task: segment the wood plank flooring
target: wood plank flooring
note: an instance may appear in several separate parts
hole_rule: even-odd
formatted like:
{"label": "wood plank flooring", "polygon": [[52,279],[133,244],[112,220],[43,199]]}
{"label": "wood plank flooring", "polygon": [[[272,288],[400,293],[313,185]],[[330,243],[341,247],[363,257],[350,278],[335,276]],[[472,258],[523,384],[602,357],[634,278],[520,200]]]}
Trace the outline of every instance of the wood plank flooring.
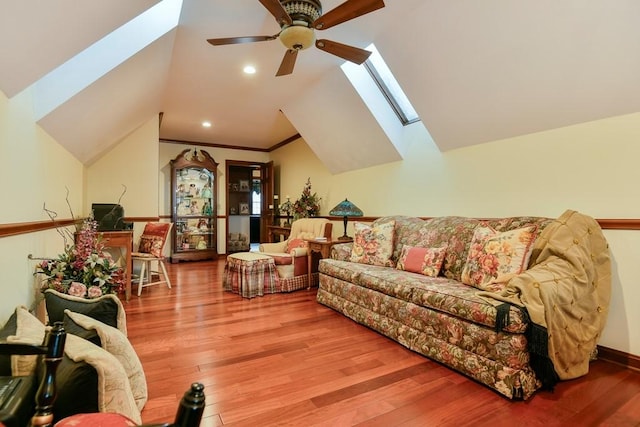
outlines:
{"label": "wood plank flooring", "polygon": [[174,288],[160,285],[143,289],[141,298],[133,295],[126,307],[129,338],[143,363],[149,388],[149,399],[142,413],[143,423],[172,421],[181,396],[192,382],[201,382],[205,385],[206,405],[202,426],[490,426],[640,426],[640,374],[608,362],[595,361],[587,377],[560,383],[553,392],[540,392],[527,402],[512,402],[487,388],[382,336],[317,303],[314,289],[247,299],[223,291],[221,283],[224,260],[166,265]]}

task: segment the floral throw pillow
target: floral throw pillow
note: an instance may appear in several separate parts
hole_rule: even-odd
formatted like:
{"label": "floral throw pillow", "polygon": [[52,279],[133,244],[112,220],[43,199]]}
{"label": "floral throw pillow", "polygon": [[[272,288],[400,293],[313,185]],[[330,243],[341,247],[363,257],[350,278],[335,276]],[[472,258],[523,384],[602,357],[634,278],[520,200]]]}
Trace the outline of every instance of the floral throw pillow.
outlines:
{"label": "floral throw pillow", "polygon": [[355,234],[351,254],[350,261],[353,262],[372,265],[394,267],[394,263],[391,258],[393,253],[393,246],[395,221],[391,221],[373,226],[357,222],[354,224]]}
{"label": "floral throw pillow", "polygon": [[509,279],[525,270],[528,263],[538,227],[534,225],[501,233],[496,232],[492,227],[478,226],[474,232],[467,260],[462,272],[461,282],[481,289],[491,291],[500,291]]}
{"label": "floral throw pillow", "polygon": [[148,253],[156,257],[161,257],[162,253],[164,238],[162,237],[150,235],[141,235],[139,243],[138,252],[143,253]]}
{"label": "floral throw pillow", "polygon": [[438,276],[444,260],[446,252],[446,247],[432,248],[415,247],[407,245],[404,245],[397,263],[396,268],[402,270],[421,274],[433,277]]}
{"label": "floral throw pillow", "polygon": [[287,253],[291,253],[294,249],[299,248],[305,248],[308,246],[307,242],[300,238],[295,238],[288,241],[286,251]]}

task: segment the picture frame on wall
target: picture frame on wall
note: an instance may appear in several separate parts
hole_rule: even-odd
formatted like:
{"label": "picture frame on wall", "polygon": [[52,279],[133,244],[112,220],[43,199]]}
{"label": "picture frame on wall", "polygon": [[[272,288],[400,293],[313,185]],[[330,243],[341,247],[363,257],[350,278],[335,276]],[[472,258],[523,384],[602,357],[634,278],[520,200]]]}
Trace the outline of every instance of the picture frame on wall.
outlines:
{"label": "picture frame on wall", "polygon": [[242,214],[249,214],[249,204],[247,203],[240,203],[239,206],[239,213]]}
{"label": "picture frame on wall", "polygon": [[249,181],[250,180],[239,180],[239,191],[243,192],[247,192],[250,190]]}

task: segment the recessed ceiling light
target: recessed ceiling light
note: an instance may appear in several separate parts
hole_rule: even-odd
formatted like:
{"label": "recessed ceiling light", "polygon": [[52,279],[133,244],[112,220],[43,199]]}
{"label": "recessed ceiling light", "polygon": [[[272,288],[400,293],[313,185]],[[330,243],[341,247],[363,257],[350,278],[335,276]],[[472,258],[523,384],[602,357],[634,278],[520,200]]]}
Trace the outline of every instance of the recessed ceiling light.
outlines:
{"label": "recessed ceiling light", "polygon": [[254,66],[248,65],[244,67],[243,71],[247,74],[254,74],[256,73],[256,69]]}
{"label": "recessed ceiling light", "polygon": [[208,121],[203,121],[202,123],[202,127],[209,128],[212,126],[212,123]]}

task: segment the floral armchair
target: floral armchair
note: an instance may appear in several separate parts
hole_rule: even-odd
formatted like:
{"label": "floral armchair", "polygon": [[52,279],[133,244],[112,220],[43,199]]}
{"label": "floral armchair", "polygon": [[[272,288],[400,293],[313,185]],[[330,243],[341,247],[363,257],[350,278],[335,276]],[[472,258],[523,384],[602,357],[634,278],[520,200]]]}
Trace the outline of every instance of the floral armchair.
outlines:
{"label": "floral armchair", "polygon": [[[330,240],[332,235],[332,224],[329,220],[322,218],[303,218],[292,222],[291,231],[288,239],[284,241],[272,243],[262,243],[259,247],[259,251],[265,255],[273,257],[275,262],[279,280],[279,286],[282,292],[288,292],[308,287],[308,268],[307,245],[304,239],[312,239],[318,237],[324,237]],[[315,283],[317,280],[317,273],[313,275]]]}

